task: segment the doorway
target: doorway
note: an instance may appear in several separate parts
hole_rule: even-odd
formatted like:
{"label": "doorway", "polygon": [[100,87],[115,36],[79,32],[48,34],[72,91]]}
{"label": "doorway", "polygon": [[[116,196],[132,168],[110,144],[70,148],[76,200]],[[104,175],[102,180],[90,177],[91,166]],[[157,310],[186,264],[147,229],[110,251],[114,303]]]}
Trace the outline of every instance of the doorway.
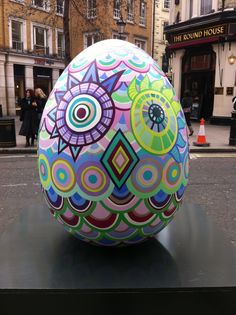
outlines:
{"label": "doorway", "polygon": [[185,90],[189,90],[193,98],[193,103],[197,106],[194,114],[194,118],[199,120],[201,117],[208,121],[211,117],[213,112],[214,100],[215,71],[215,54],[210,46],[209,48],[203,50],[199,49],[197,53],[193,50],[187,50],[183,59],[182,68],[182,74],[181,94],[182,96]]}

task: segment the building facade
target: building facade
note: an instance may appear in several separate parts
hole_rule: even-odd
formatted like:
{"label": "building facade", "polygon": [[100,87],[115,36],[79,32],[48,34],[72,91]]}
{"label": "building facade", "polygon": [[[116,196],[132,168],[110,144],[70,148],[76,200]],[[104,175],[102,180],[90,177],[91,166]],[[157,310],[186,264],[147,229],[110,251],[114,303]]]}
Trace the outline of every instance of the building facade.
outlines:
{"label": "building facade", "polygon": [[[88,0],[84,1],[77,1],[79,6],[73,5],[70,14],[71,54],[72,58],[84,49],[96,42],[104,39],[119,38],[126,40],[137,45],[151,55],[152,53],[152,23],[153,1],[149,0]],[[117,22],[120,18],[125,21],[126,25],[123,33],[119,34]]]}
{"label": "building facade", "polygon": [[219,122],[227,120],[231,117],[232,107],[232,99],[236,94],[236,0],[173,0],[172,4],[170,18],[170,25],[165,28],[166,36],[169,44],[168,49],[171,59],[173,74],[172,81],[179,98],[181,99],[185,90],[190,90],[194,100],[194,105],[193,118],[199,119],[203,117],[212,121]]}
{"label": "building facade", "polygon": [[3,115],[15,115],[18,109],[19,99],[24,97],[26,89],[42,88],[45,92],[48,95],[60,74],[63,70],[65,66],[63,61],[64,55],[63,13],[63,1],[59,1],[53,0],[49,1],[35,0],[0,0],[0,103],[2,106]]}
{"label": "building facade", "polygon": [[153,16],[153,31],[154,35],[153,44],[153,57],[159,65],[160,66],[161,66],[165,73],[167,73],[169,69],[168,68],[168,60],[166,54],[166,37],[164,32],[164,28],[168,25],[169,25],[170,15],[170,10],[171,0],[156,0],[154,1]]}

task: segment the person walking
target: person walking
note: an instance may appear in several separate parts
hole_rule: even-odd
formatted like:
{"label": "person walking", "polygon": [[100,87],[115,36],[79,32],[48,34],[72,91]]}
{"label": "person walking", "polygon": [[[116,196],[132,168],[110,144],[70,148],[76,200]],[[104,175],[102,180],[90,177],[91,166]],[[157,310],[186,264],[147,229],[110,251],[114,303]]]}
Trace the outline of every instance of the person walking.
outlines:
{"label": "person walking", "polygon": [[232,100],[233,104],[233,109],[236,110],[236,96],[234,96]]}
{"label": "person walking", "polygon": [[21,119],[22,123],[20,130],[18,134],[26,137],[26,142],[25,147],[34,146],[35,135],[37,134],[38,130],[38,125],[37,120],[38,122],[37,111],[38,106],[36,100],[36,99],[34,95],[34,91],[32,89],[28,89],[27,88],[25,97],[20,101],[21,110],[20,121]]}
{"label": "person walking", "polygon": [[193,98],[191,97],[190,92],[189,90],[185,90],[184,93],[184,95],[181,102],[181,105],[183,109],[186,121],[189,131],[189,136],[192,136],[194,132],[193,127],[192,127],[190,118],[193,101]]}
{"label": "person walking", "polygon": [[37,109],[38,113],[38,126],[40,123],[41,119],[44,108],[47,101],[47,97],[43,90],[40,88],[36,88],[35,90],[35,94],[36,100],[38,107]]}

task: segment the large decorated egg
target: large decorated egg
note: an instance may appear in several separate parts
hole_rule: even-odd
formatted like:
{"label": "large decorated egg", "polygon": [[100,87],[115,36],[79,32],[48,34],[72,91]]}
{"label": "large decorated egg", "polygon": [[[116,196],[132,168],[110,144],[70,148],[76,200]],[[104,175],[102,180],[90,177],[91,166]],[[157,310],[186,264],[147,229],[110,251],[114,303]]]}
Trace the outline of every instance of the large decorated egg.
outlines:
{"label": "large decorated egg", "polygon": [[38,162],[40,179],[46,201],[54,217],[72,234],[82,240],[108,246],[138,243],[162,230],[173,218],[180,205],[188,178],[188,145],[185,119],[180,104],[170,83],[157,64],[147,53],[130,43],[118,40],[105,40],[91,46],[75,57],[59,78],[47,102],[41,121],[39,133]]}

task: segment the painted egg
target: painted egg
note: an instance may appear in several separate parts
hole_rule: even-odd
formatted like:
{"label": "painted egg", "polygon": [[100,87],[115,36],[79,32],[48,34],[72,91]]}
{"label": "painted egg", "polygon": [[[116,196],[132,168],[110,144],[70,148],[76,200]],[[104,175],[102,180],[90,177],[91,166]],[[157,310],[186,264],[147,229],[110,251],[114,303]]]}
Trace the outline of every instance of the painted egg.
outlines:
{"label": "painted egg", "polygon": [[157,64],[147,53],[130,43],[118,40],[105,40],[91,46],[75,57],[59,78],[49,97],[40,123],[38,157],[39,173],[45,199],[53,215],[68,231],[81,240],[107,246],[112,246],[138,243],[154,235],[163,229],[173,218],[180,205],[188,179],[189,152],[185,118],[178,99],[172,86]]}

